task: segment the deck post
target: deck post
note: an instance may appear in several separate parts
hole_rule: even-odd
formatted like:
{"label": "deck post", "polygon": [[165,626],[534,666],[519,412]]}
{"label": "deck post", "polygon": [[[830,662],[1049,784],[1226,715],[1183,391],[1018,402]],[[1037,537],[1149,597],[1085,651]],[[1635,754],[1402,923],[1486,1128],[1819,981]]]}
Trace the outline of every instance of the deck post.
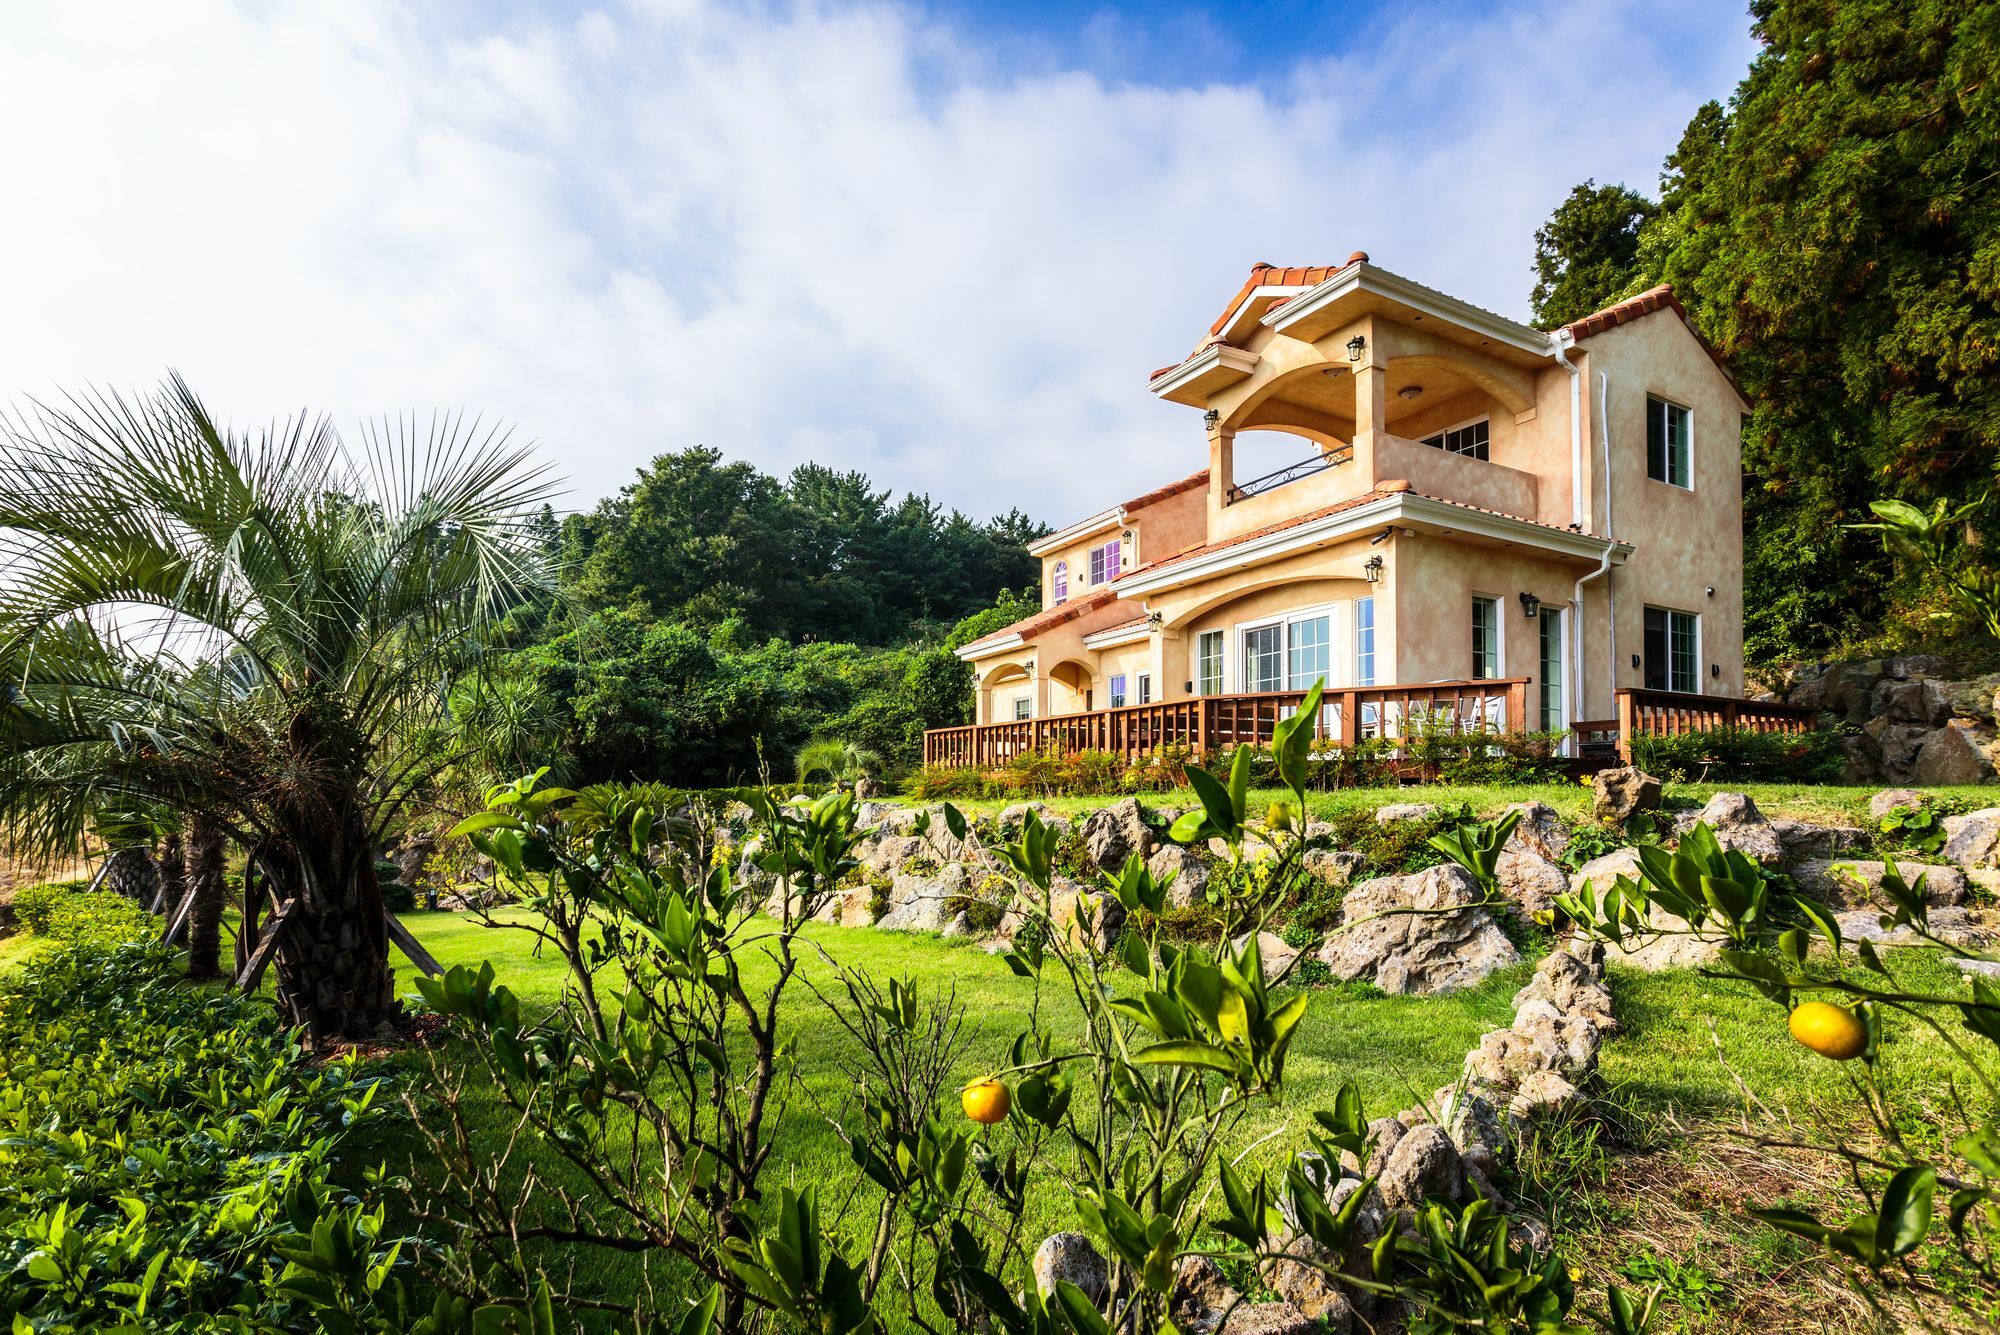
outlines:
{"label": "deck post", "polygon": [[1617,748],[1621,762],[1626,765],[1632,764],[1632,738],[1635,722],[1634,702],[1629,690],[1621,690],[1616,693],[1617,711]]}

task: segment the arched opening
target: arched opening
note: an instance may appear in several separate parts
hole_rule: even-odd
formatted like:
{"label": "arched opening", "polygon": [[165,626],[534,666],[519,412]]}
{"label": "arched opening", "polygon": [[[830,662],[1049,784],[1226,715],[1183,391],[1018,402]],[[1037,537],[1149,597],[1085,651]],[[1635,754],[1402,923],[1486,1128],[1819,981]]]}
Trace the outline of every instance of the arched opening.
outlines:
{"label": "arched opening", "polygon": [[1003,663],[987,671],[980,680],[980,697],[977,719],[984,723],[1006,722],[1033,716],[1033,680],[1024,666],[1017,663]]}
{"label": "arched opening", "polygon": [[1064,660],[1048,670],[1048,711],[1051,716],[1081,712],[1095,707],[1094,698],[1094,674],[1087,665],[1076,660]]}

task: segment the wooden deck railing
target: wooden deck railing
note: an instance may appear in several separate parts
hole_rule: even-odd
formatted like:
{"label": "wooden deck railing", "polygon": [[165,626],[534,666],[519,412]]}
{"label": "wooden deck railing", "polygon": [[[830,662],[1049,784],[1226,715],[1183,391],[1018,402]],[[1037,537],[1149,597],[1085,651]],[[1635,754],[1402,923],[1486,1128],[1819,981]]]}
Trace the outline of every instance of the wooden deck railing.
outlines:
{"label": "wooden deck railing", "polygon": [[1616,691],[1617,711],[1616,734],[1620,759],[1629,764],[1632,757],[1632,739],[1636,736],[1670,736],[1727,729],[1739,729],[1761,733],[1795,734],[1809,732],[1815,727],[1817,711],[1805,706],[1652,690],[1626,688]]}
{"label": "wooden deck railing", "polygon": [[[1296,712],[1306,692],[1288,691],[1210,696],[1049,717],[926,731],[924,763],[982,767],[1001,764],[1024,752],[1049,746],[1064,751],[1099,749],[1130,759],[1166,744],[1188,745],[1201,752],[1241,744],[1269,744],[1277,721]],[[1522,728],[1527,720],[1526,677],[1326,690],[1315,735],[1347,744],[1368,736],[1401,737],[1424,720],[1467,730],[1505,731]]]}
{"label": "wooden deck railing", "polygon": [[[1130,759],[1171,743],[1206,751],[1242,744],[1269,744],[1276,722],[1298,711],[1304,691],[1209,696],[1043,718],[929,730],[924,737],[924,763],[930,765],[987,767],[1002,764],[1027,751],[1050,747],[1061,751],[1102,750]],[[1327,690],[1324,694],[1315,736],[1348,744],[1365,737],[1404,738],[1420,726],[1447,726],[1463,731],[1516,731],[1528,728],[1527,677]],[[1633,736],[1665,736],[1727,728],[1798,734],[1814,727],[1814,712],[1804,707],[1719,697],[1622,688],[1616,693],[1617,718],[1579,722],[1572,730],[1581,752],[1631,761]]]}

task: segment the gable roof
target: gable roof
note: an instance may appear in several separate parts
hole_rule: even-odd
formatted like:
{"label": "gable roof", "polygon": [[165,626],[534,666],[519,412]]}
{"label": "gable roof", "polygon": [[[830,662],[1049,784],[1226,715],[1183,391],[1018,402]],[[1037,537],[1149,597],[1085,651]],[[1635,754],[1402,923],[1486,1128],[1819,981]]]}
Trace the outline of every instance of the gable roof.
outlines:
{"label": "gable roof", "polygon": [[[1261,287],[1294,287],[1309,288],[1317,285],[1346,266],[1345,264],[1296,267],[1278,267],[1260,261],[1252,267],[1249,277],[1209,328],[1210,337],[1218,335],[1227,327],[1236,311]],[[1347,263],[1366,257],[1358,252]]]}
{"label": "gable roof", "polygon": [[1675,295],[1671,284],[1662,284],[1561,326],[1578,342],[1662,310],[1669,310],[1678,316],[1688,331],[1740,396],[1747,402],[1749,398],[1720,354],[1701,334]]}
{"label": "gable roof", "polygon": [[1207,487],[1210,470],[1204,468],[1195,473],[1123,502],[1119,509],[1127,514],[1194,489]]}
{"label": "gable roof", "polygon": [[1044,610],[964,645],[956,653],[965,656],[983,646],[1012,637],[1025,641],[1107,604],[1117,597],[1112,586],[1106,585],[1082,596]]}

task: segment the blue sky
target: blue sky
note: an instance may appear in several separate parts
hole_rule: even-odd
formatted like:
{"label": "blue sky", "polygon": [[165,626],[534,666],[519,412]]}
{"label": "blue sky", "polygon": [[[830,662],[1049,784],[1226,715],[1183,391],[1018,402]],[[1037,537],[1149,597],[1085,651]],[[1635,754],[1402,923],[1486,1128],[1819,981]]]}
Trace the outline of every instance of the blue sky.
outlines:
{"label": "blue sky", "polygon": [[1511,315],[1526,315],[1533,230],[1572,184],[1588,176],[1653,189],[1660,162],[1701,100],[1727,96],[1755,51],[1741,7],[1609,0],[1469,4],[1072,7],[1053,4],[709,4],[699,0],[508,4],[131,2],[16,10],[0,61],[0,177],[16,187],[0,262],[0,398],[13,403],[82,383],[142,387],[176,366],[225,414],[246,424],[309,405],[346,424],[383,411],[462,406],[514,424],[569,478],[575,507],[618,488],[656,451],[702,442],[781,474],[806,459],[856,469],[982,515],[1016,505],[1057,523],[1201,466],[1198,416],[1148,396],[1145,373],[1186,353],[1252,263],[1321,264],[1365,248],[1379,264]]}

